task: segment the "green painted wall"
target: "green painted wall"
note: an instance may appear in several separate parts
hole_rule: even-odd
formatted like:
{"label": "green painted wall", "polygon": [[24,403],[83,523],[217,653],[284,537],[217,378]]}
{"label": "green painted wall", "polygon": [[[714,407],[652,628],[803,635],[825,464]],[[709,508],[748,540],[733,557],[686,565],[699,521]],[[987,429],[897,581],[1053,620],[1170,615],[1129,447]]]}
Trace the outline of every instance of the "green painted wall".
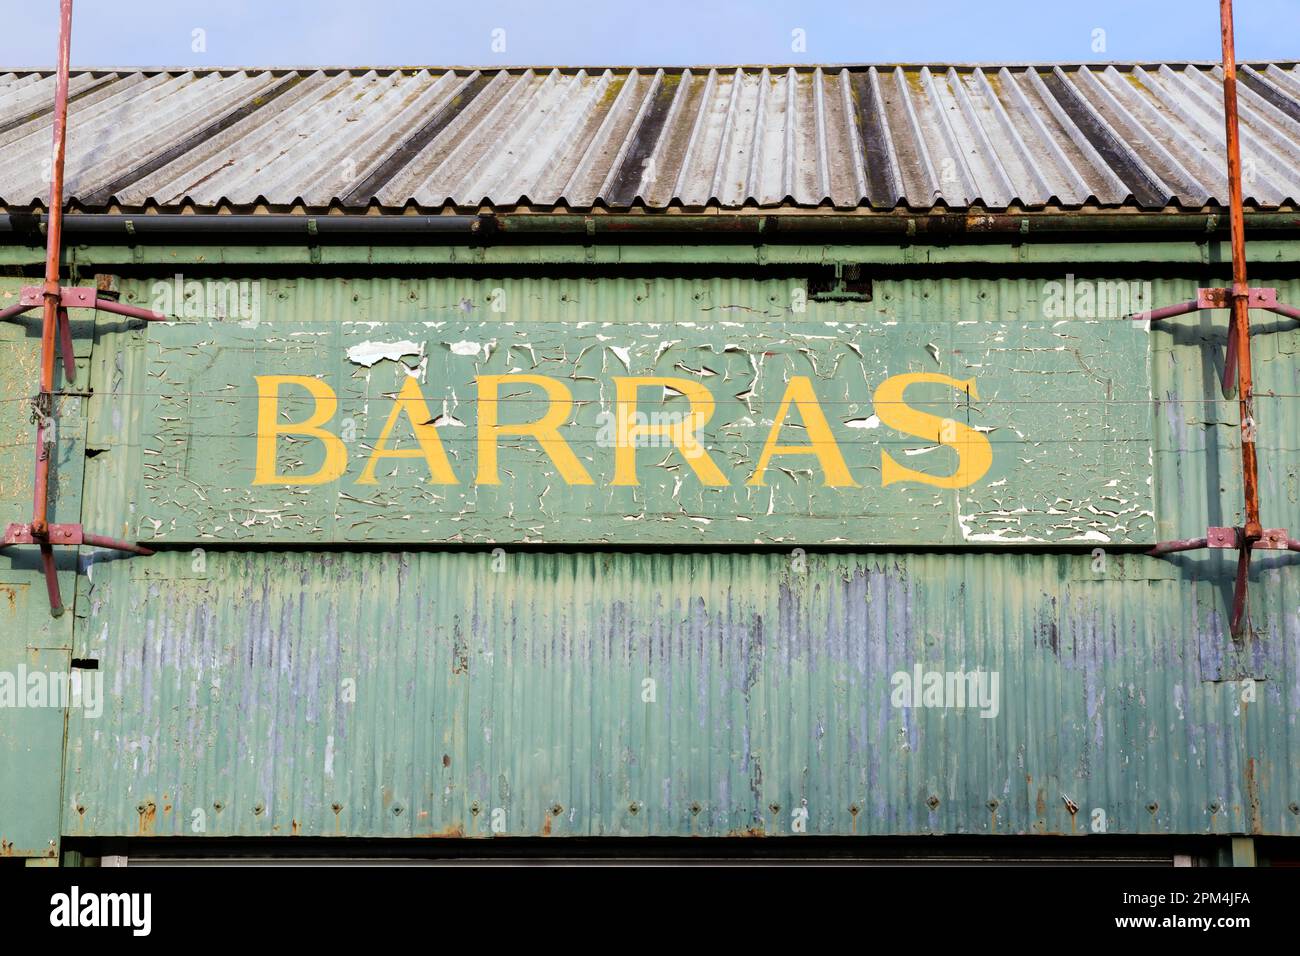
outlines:
{"label": "green painted wall", "polygon": [[[808,834],[1090,833],[1100,809],[1106,833],[1300,833],[1289,804],[1299,782],[1294,746],[1297,575],[1294,568],[1261,571],[1253,612],[1261,631],[1250,659],[1225,661],[1224,573],[1116,554],[1098,574],[1090,555],[966,554],[770,554],[212,552],[197,571],[191,553],[98,564],[84,583],[84,653],[99,657],[110,688],[102,717],[71,716],[67,779],[70,834],[229,835],[488,836],[497,810],[502,833],[518,835],[723,835],[752,831],[791,835],[806,800]],[[894,707],[895,674],[996,671],[995,706]],[[1238,676],[1259,677],[1254,703],[1242,703]]]}
{"label": "green painted wall", "polygon": [[[36,549],[0,549],[0,856],[56,857],[60,831],[65,707],[50,682],[70,681],[74,617],[51,618]],[[0,323],[0,524],[30,520],[34,477],[34,431],[31,400],[39,374],[39,325],[29,321]],[[56,520],[76,520],[82,505],[87,399],[77,394],[66,394],[57,401],[58,424],[51,468],[51,503]],[[93,332],[80,310],[75,311],[81,337],[75,346],[80,383],[86,384]],[[59,554],[60,586],[69,598],[76,590],[77,555],[71,550]],[[0,277],[0,302],[17,293],[23,280]]]}
{"label": "green painted wall", "polygon": [[[1089,832],[1130,833],[1296,833],[1300,795],[1295,716],[1300,710],[1300,568],[1289,554],[1258,555],[1253,570],[1250,638],[1234,645],[1226,631],[1234,559],[1225,553],[1151,560],[1122,545],[1106,551],[921,550],[922,540],[889,550],[689,550],[552,551],[536,546],[470,550],[245,550],[187,542],[154,558],[121,560],[86,554],[77,581],[73,656],[98,659],[107,697],[102,716],[70,712],[61,828],[66,834],[472,835],[511,834],[940,833]],[[1220,314],[1141,333],[1151,360],[1150,402],[1155,538],[1185,537],[1240,520],[1235,407],[1216,391],[1225,324]],[[493,280],[264,278],[281,322],[332,323],[365,301],[378,319],[465,300],[482,310],[503,281],[523,283],[521,322],[544,322],[570,290],[608,322],[632,325],[668,303],[778,311],[790,300],[788,279]],[[159,450],[148,422],[159,386],[147,330],[101,318],[92,339],[81,516],[90,530],[133,536],[147,510],[147,464]],[[879,279],[872,303],[818,304],[847,322],[897,321],[910,330],[959,320],[1013,325],[1040,301],[1047,276],[1021,277],[1008,265],[1005,278]],[[1300,529],[1297,331],[1279,320],[1276,334],[1255,336],[1264,524]],[[979,707],[895,706],[896,675],[927,671],[999,673],[997,716],[981,717]],[[1196,279],[1152,281],[1155,303],[1191,298]],[[122,282],[126,296],[146,303],[163,270]],[[5,402],[6,429],[27,436],[20,402]],[[25,828],[39,803],[0,803]],[[7,574],[40,585],[11,552]],[[189,375],[210,357],[195,343],[192,365],[175,364]],[[1069,470],[1041,481],[1072,493]],[[1286,282],[1281,296],[1300,302],[1300,283]],[[13,518],[26,517],[21,489]]]}

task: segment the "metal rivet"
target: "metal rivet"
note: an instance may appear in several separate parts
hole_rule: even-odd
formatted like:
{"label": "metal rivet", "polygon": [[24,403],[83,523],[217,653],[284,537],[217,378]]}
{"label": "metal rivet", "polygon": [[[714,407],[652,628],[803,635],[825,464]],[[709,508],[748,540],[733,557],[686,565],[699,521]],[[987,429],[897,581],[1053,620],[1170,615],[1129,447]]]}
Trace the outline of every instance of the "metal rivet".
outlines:
{"label": "metal rivet", "polygon": [[1288,809],[1294,814],[1300,815],[1300,803],[1292,802],[1288,805]]}
{"label": "metal rivet", "polygon": [[634,814],[638,813],[639,808],[639,804],[634,801],[629,804],[628,809],[630,813]]}
{"label": "metal rivet", "polygon": [[264,804],[260,803],[254,804],[253,810],[256,815],[261,815],[265,809]]}
{"label": "metal rivet", "polygon": [[340,813],[342,809],[342,805],[336,802],[332,804],[332,810],[336,815]]}
{"label": "metal rivet", "polygon": [[472,815],[478,815],[480,811],[480,806],[477,801],[471,804],[471,811]]}
{"label": "metal rivet", "polygon": [[770,803],[769,806],[769,810],[774,814],[779,813],[781,808],[779,803]]}
{"label": "metal rivet", "polygon": [[551,813],[555,816],[559,816],[563,812],[563,808],[560,803],[555,803],[551,808]]}
{"label": "metal rivet", "polygon": [[393,811],[394,815],[399,816],[403,813],[403,808],[400,804],[393,806]]}
{"label": "metal rivet", "polygon": [[1152,814],[1156,813],[1159,808],[1159,804],[1155,801],[1151,801],[1146,805],[1146,809]]}
{"label": "metal rivet", "polygon": [[995,798],[989,800],[986,805],[991,811],[996,811],[1000,804],[998,800]]}
{"label": "metal rivet", "polygon": [[935,795],[931,795],[926,802],[931,810],[935,810],[940,804],[939,798]]}
{"label": "metal rivet", "polygon": [[218,812],[222,811],[224,807],[224,803],[219,800],[214,801],[213,808]]}
{"label": "metal rivet", "polygon": [[[1221,811],[1222,807],[1221,803],[1216,800],[1209,803],[1209,811],[1212,813],[1217,813]],[[1147,807],[1150,809],[1150,806]]]}
{"label": "metal rivet", "polygon": [[855,802],[849,806],[849,811],[851,815],[856,816],[860,811],[859,807]]}
{"label": "metal rivet", "polygon": [[697,802],[693,802],[690,807],[690,810],[693,815],[697,815],[701,812],[702,808],[701,804]]}

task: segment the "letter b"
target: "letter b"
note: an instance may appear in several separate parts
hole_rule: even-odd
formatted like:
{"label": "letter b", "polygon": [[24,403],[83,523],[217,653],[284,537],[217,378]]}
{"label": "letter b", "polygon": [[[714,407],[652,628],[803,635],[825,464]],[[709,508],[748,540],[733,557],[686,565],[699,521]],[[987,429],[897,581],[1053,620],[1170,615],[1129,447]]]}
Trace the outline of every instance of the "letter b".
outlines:
{"label": "letter b", "polygon": [[[277,484],[320,485],[336,480],[346,471],[347,453],[344,444],[338,437],[321,427],[333,417],[337,408],[337,397],[328,384],[310,376],[282,375],[255,376],[258,388],[258,410],[254,485]],[[277,439],[280,434],[309,436],[320,440],[325,446],[324,459],[319,469],[311,474],[279,474],[277,470]],[[279,387],[287,384],[297,385],[306,390],[314,400],[315,408],[311,416],[303,422],[282,424],[279,419]]]}

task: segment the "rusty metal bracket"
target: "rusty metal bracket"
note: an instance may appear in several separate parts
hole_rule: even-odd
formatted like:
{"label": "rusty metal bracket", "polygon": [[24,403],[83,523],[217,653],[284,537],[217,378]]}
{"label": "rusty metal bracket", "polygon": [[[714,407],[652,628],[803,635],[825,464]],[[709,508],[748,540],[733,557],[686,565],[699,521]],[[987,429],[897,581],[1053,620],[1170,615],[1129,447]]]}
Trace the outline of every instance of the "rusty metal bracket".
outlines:
{"label": "rusty metal bracket", "polygon": [[47,524],[42,527],[34,523],[12,523],[7,526],[0,547],[20,545],[37,545],[40,549],[43,570],[52,616],[60,617],[64,611],[53,550],[55,546],[78,546],[85,545],[145,556],[155,553],[150,549],[137,544],[86,532],[80,524]]}
{"label": "rusty metal bracket", "polygon": [[[1233,292],[1230,288],[1198,288],[1197,309],[1232,309]],[[1247,304],[1248,308],[1271,309],[1277,305],[1277,293],[1275,288],[1267,287],[1256,287],[1247,290]]]}
{"label": "rusty metal bracket", "polygon": [[[165,321],[167,317],[154,311],[122,304],[114,299],[100,297],[96,289],[88,287],[64,287],[55,282],[50,296],[57,295],[58,299],[56,322],[57,326],[58,348],[63,360],[65,378],[70,383],[75,382],[76,373],[75,360],[70,321],[67,309],[72,308],[85,308],[103,311],[145,321]],[[24,286],[21,290],[19,304],[0,310],[0,320],[9,320],[29,310],[41,307],[45,304],[47,295],[45,286]]]}
{"label": "rusty metal bracket", "polygon": [[56,545],[86,545],[111,549],[146,556],[154,553],[151,549],[140,545],[86,532],[80,524],[49,524],[45,535],[38,535],[30,524],[11,523],[6,530],[2,541],[5,546],[17,544],[40,544],[46,542]]}
{"label": "rusty metal bracket", "polygon": [[[101,290],[91,287],[60,286],[56,284],[60,309],[84,308],[107,312],[146,321],[166,321],[169,317],[154,311],[121,303],[117,300],[100,294]],[[11,319],[24,312],[44,306],[45,292],[44,286],[25,286],[21,288],[19,304],[0,310],[0,320]]]}
{"label": "rusty metal bracket", "polygon": [[[1197,299],[1128,315],[1126,319],[1154,323],[1201,310],[1234,309],[1235,294],[1232,288],[1211,287],[1197,289]],[[1276,287],[1255,287],[1245,289],[1246,308],[1268,311],[1300,322],[1300,309],[1278,302]],[[1224,398],[1234,398],[1237,392],[1237,363],[1238,337],[1236,333],[1236,318],[1235,313],[1230,323],[1221,388]]]}
{"label": "rusty metal bracket", "polygon": [[[1239,550],[1245,537],[1244,529],[1233,527],[1210,527],[1205,537],[1160,542],[1146,553],[1151,556],[1158,557],[1174,553],[1205,549]],[[1251,543],[1252,548],[1260,550],[1300,551],[1300,540],[1291,538],[1287,529],[1263,529],[1261,536]]]}
{"label": "rusty metal bracket", "polygon": [[1262,529],[1257,537],[1250,536],[1246,528],[1213,526],[1207,529],[1206,537],[1162,542],[1147,552],[1150,556],[1160,557],[1175,553],[1205,549],[1238,550],[1238,560],[1231,623],[1231,632],[1235,640],[1241,636],[1244,623],[1247,617],[1248,581],[1250,556],[1253,550],[1300,551],[1300,540],[1291,538],[1287,529],[1278,528]]}
{"label": "rusty metal bracket", "polygon": [[[1212,287],[1198,288],[1196,299],[1185,302],[1131,314],[1125,317],[1133,321],[1156,322],[1202,310],[1213,309],[1228,309],[1232,307],[1232,289]],[[1259,287],[1247,290],[1249,308],[1275,310],[1278,306],[1276,288]]]}

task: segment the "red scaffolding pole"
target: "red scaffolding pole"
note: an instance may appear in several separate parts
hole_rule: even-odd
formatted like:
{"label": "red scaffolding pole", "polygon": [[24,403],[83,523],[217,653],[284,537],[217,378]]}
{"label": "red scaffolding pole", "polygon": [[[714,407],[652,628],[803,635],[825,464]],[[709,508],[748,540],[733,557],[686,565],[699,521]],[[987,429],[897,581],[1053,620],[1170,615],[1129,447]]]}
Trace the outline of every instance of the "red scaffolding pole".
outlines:
{"label": "red scaffolding pole", "polygon": [[38,545],[52,614],[59,617],[63,608],[53,547],[89,545],[142,555],[153,554],[149,549],[139,545],[85,532],[80,524],[51,524],[49,520],[49,490],[51,462],[56,450],[55,370],[57,349],[62,355],[65,382],[75,382],[76,370],[68,308],[91,308],[142,320],[164,320],[166,316],[99,297],[95,289],[61,286],[60,281],[64,172],[66,145],[72,6],[72,0],[61,0],[58,64],[56,76],[51,175],[48,211],[44,285],[23,287],[19,304],[0,311],[0,320],[11,319],[33,308],[42,308],[40,381],[32,415],[37,427],[32,520],[7,526],[2,545]]}
{"label": "red scaffolding pole", "polygon": [[1244,521],[1241,527],[1210,527],[1204,537],[1160,543],[1148,553],[1157,556],[1205,548],[1237,550],[1238,557],[1231,622],[1232,637],[1241,638],[1248,618],[1249,565],[1254,549],[1300,551],[1300,541],[1290,537],[1286,529],[1266,529],[1261,526],[1256,441],[1258,426],[1255,414],[1249,309],[1257,308],[1300,320],[1300,309],[1278,303],[1275,288],[1250,288],[1247,279],[1244,226],[1242,177],[1232,0],[1220,0],[1220,19],[1232,270],[1232,288],[1199,289],[1197,300],[1157,309],[1134,317],[1158,321],[1201,309],[1230,308],[1231,314],[1221,391],[1228,399],[1235,394],[1238,400]]}

